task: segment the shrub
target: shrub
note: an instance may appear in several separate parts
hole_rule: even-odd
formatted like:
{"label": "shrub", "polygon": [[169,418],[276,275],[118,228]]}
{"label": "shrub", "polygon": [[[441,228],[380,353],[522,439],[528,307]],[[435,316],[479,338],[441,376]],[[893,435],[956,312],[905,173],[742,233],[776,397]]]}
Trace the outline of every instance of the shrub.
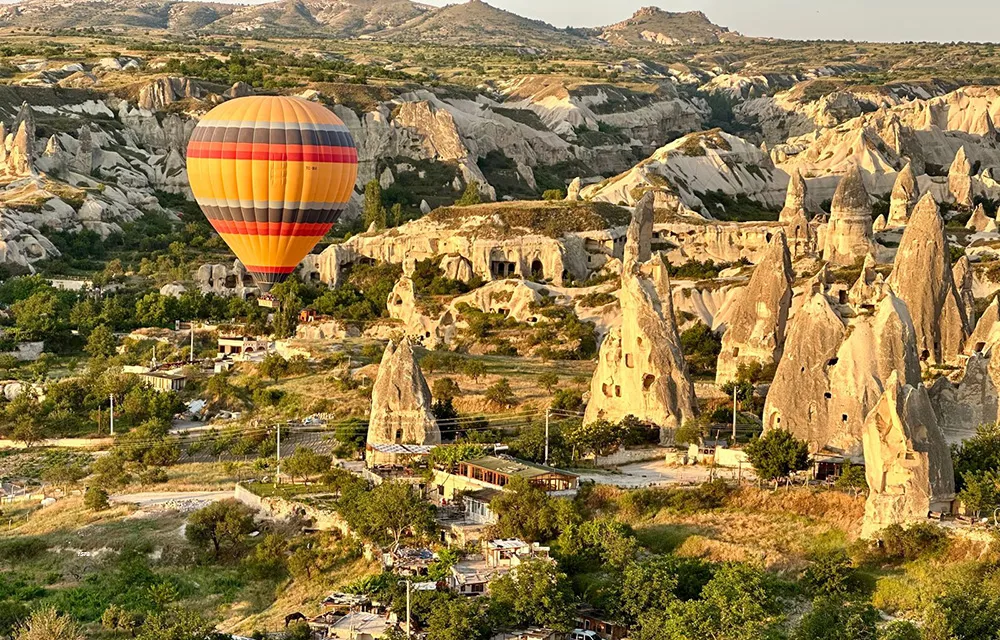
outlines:
{"label": "shrub", "polygon": [[86,491],[84,497],[84,503],[85,507],[93,511],[102,511],[110,507],[108,492],[101,487],[89,487]]}

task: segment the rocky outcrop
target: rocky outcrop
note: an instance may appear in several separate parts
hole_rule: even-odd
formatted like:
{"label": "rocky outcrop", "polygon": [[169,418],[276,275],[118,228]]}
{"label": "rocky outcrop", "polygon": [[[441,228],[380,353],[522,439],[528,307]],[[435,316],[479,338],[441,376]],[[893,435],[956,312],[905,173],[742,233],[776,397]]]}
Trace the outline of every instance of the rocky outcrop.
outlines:
{"label": "rocky outcrop", "polygon": [[201,265],[195,274],[195,280],[200,291],[205,294],[210,293],[222,296],[235,296],[245,299],[249,296],[258,294],[258,290],[254,283],[252,278],[239,260],[235,260],[231,267],[224,264],[207,264]]}
{"label": "rocky outcrop", "polygon": [[651,241],[648,237],[638,237],[646,227],[639,213],[634,214],[625,255],[630,257],[623,262],[619,296],[622,316],[621,325],[610,330],[601,347],[597,366],[591,382],[590,398],[584,418],[585,423],[601,420],[616,422],[630,415],[661,427],[661,440],[666,442],[672,440],[672,432],[686,420],[698,415],[693,385],[688,374],[674,317],[667,266],[659,255],[642,264],[635,259],[642,253],[638,245]]}
{"label": "rocky outcrop", "polygon": [[823,294],[816,294],[793,316],[783,356],[768,394],[764,411],[765,430],[784,429],[808,443],[811,451],[838,454],[858,459],[862,454],[861,439],[865,417],[883,393],[885,382],[894,372],[909,383],[919,384],[920,376],[913,325],[904,303],[886,290],[874,312],[859,314],[847,327]]}
{"label": "rocky outcrop", "polygon": [[960,303],[965,313],[966,323],[966,328],[968,329],[976,326],[976,317],[974,289],[974,273],[970,262],[968,256],[963,254],[956,263],[952,266],[953,277],[958,294]]}
{"label": "rocky outcrop", "polygon": [[36,130],[33,112],[32,108],[25,102],[21,106],[11,130],[11,137],[2,141],[5,148],[3,153],[4,159],[3,166],[0,166],[0,173],[15,177],[32,175],[34,168],[34,162],[38,154],[35,148],[36,144]]}
{"label": "rocky outcrop", "polygon": [[969,209],[973,208],[973,189],[971,176],[972,168],[967,156],[965,146],[962,146],[958,151],[950,167],[948,174],[948,188],[952,201],[960,208]]}
{"label": "rocky outcrop", "polygon": [[903,169],[898,173],[890,195],[890,207],[887,227],[891,228],[904,226],[909,219],[910,215],[920,196],[920,191],[911,164],[907,163]]}
{"label": "rocky outcrop", "polygon": [[896,256],[893,270],[888,281],[893,290],[907,305],[916,330],[917,346],[921,359],[937,364],[951,360],[959,354],[970,332],[968,318],[953,277],[949,244],[944,232],[944,222],[932,195],[928,193],[923,196],[914,210],[903,234]]}
{"label": "rocky outcrop", "polygon": [[570,183],[567,188],[566,201],[580,201],[580,193],[582,189],[581,177],[575,177]]}
{"label": "rocky outcrop", "polygon": [[974,210],[972,215],[966,225],[966,229],[978,233],[997,233],[998,229],[996,220],[987,216],[985,209],[983,204],[979,204]]}
{"label": "rocky outcrop", "polygon": [[883,293],[884,279],[876,270],[877,265],[873,256],[867,255],[859,277],[848,293],[848,300],[851,305],[859,309],[874,308]]}
{"label": "rocky outcrop", "polygon": [[137,102],[139,107],[148,111],[161,111],[166,107],[178,101],[190,98],[201,98],[202,92],[190,78],[180,77],[161,77],[142,87],[139,92]]}
{"label": "rocky outcrop", "polygon": [[792,299],[792,286],[794,279],[790,254],[784,234],[779,232],[772,240],[767,252],[755,268],[746,288],[741,293],[727,321],[728,326],[722,338],[722,348],[718,359],[716,383],[720,385],[735,380],[740,366],[756,363],[768,368],[780,360],[785,340],[785,331]]}
{"label": "rocky outcrop", "polygon": [[800,217],[806,217],[804,213],[806,198],[806,184],[800,172],[797,168],[792,173],[790,177],[787,189],[785,203],[779,215],[779,221],[783,223],[795,223],[799,221]]}
{"label": "rocky outcrop", "polygon": [[861,537],[870,538],[889,525],[909,523],[926,519],[930,512],[950,512],[950,502],[955,498],[954,473],[950,451],[940,430],[926,389],[920,384],[913,386],[905,383],[900,376],[893,374],[887,381],[885,391],[865,420],[863,442],[866,475],[869,488]]}
{"label": "rocky outcrop", "polygon": [[647,262],[651,257],[651,250],[654,212],[653,205],[653,193],[646,193],[637,203],[634,209],[629,227],[626,234],[626,243],[624,249],[623,264],[633,262],[641,264]]}
{"label": "rocky outcrop", "polygon": [[[431,409],[432,397],[426,381],[418,365],[409,341],[405,338],[397,345],[390,341],[383,355],[372,391],[372,401],[367,440],[367,445],[405,444],[432,445],[441,444],[441,434]],[[396,455],[368,450],[367,461],[369,465],[395,462]]]}
{"label": "rocky outcrop", "polygon": [[80,128],[78,136],[78,148],[70,163],[70,169],[84,176],[90,176],[93,170],[94,162],[95,148],[91,131],[89,125],[85,125]]}
{"label": "rocky outcrop", "polygon": [[872,221],[872,207],[861,170],[854,164],[838,185],[831,206],[830,218],[824,234],[823,245],[823,259],[834,265],[845,266],[853,265],[858,259],[874,252]]}

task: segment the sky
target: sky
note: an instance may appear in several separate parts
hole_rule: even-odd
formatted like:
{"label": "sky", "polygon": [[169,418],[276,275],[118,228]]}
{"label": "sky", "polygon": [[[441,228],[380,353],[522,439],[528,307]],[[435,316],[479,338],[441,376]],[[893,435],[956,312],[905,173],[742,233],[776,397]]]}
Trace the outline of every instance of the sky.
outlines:
{"label": "sky", "polygon": [[[873,41],[955,41],[1000,42],[1000,0],[870,0],[673,0],[669,2],[648,0],[485,0],[491,4],[522,15],[546,21],[558,27],[607,25],[625,19],[642,6],[654,5],[668,11],[702,10],[714,23],[750,36],[765,36],[794,39],[838,39]],[[434,5],[456,4],[458,0],[419,0]]]}

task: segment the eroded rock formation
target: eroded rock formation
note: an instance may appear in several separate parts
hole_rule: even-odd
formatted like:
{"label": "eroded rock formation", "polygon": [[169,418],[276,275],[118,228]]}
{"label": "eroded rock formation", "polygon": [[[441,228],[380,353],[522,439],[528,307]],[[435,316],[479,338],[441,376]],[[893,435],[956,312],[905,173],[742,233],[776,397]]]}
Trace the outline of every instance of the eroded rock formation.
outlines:
{"label": "eroded rock formation", "polygon": [[904,524],[925,519],[930,512],[950,511],[950,504],[954,497],[954,474],[950,450],[942,435],[926,389],[920,384],[913,386],[905,383],[900,376],[893,374],[886,383],[886,389],[865,421],[863,443],[866,473],[869,489],[862,531],[862,537],[872,537],[891,524]]}
{"label": "eroded rock formation", "polygon": [[995,233],[999,230],[995,219],[988,217],[983,204],[979,204],[974,210],[972,215],[966,225],[966,229],[979,233]]}
{"label": "eroded rock formation", "polygon": [[971,175],[972,168],[967,156],[965,146],[962,146],[958,151],[950,167],[948,175],[948,184],[949,192],[955,204],[960,208],[971,209],[973,205],[973,191]]}
{"label": "eroded rock formation", "polygon": [[853,165],[838,185],[831,206],[831,214],[824,234],[823,259],[832,264],[843,266],[853,265],[855,261],[874,251],[872,221],[872,206],[861,172],[857,165]]}
{"label": "eroded rock formation", "polygon": [[893,270],[888,279],[889,284],[908,308],[916,330],[918,351],[921,359],[934,363],[943,363],[958,356],[970,332],[968,318],[953,277],[949,246],[944,230],[944,222],[932,195],[928,193],[923,196],[914,210],[903,234],[896,256]]}
{"label": "eroded rock formation", "polygon": [[717,384],[723,384],[736,379],[738,369],[741,364],[757,363],[765,367],[776,364],[780,359],[785,340],[785,331],[792,299],[792,285],[794,278],[789,251],[784,233],[779,232],[772,240],[767,252],[755,268],[747,286],[741,293],[728,320],[717,365]]}
{"label": "eroded rock formation", "polygon": [[686,420],[698,415],[693,385],[688,374],[674,318],[667,267],[659,255],[644,263],[637,261],[642,252],[641,245],[650,242],[642,212],[636,211],[629,229],[619,295],[622,317],[621,326],[611,329],[601,346],[597,368],[592,378],[590,396],[584,419],[585,424],[601,419],[616,422],[630,415],[660,426],[662,440],[671,441],[673,431]]}
{"label": "eroded rock formation", "polygon": [[909,219],[910,215],[920,196],[920,191],[911,164],[907,163],[897,176],[890,195],[890,207],[887,227],[903,227]]}
{"label": "eroded rock formation", "polygon": [[790,177],[786,194],[785,204],[779,215],[779,221],[785,223],[792,223],[798,220],[800,212],[804,214],[806,198],[806,184],[799,170],[795,168]]}
{"label": "eroded rock formation", "polygon": [[[418,365],[409,341],[405,338],[397,345],[390,341],[383,355],[372,391],[372,405],[367,438],[367,445],[406,444],[430,445],[441,444],[441,434],[431,409],[432,397],[426,381]],[[394,462],[395,456],[368,450],[368,465]]]}

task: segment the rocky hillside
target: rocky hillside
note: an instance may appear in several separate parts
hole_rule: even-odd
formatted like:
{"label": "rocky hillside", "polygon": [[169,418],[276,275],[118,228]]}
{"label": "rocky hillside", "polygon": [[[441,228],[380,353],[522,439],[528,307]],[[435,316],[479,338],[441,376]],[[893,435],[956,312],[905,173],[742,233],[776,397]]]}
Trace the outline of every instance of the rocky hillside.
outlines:
{"label": "rocky hillside", "polygon": [[599,37],[608,43],[619,46],[656,44],[663,45],[698,44],[714,43],[722,41],[730,41],[743,37],[736,33],[712,23],[704,13],[697,11],[678,13],[665,11],[657,7],[651,6],[640,9],[630,18],[602,29]]}

